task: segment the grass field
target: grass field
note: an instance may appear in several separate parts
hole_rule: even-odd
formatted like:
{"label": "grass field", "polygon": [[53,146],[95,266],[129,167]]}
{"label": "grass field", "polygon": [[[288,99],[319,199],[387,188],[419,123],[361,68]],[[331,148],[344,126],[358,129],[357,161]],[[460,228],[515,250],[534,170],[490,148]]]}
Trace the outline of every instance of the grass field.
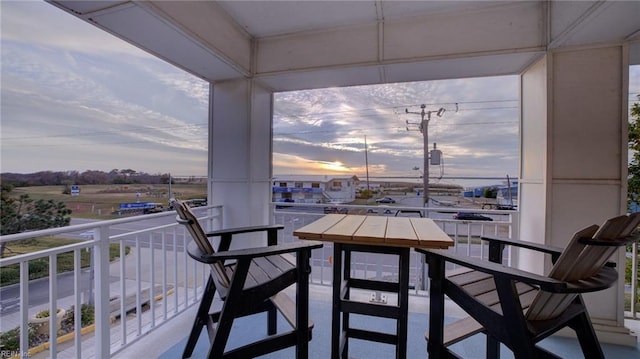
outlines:
{"label": "grass field", "polygon": [[[168,185],[128,184],[130,185],[89,185],[81,186],[80,194],[76,196],[67,195],[63,194],[64,186],[44,186],[18,187],[13,189],[12,195],[17,197],[22,194],[28,194],[30,198],[36,200],[41,199],[46,200],[63,201],[67,207],[73,211],[71,216],[77,218],[111,219],[119,216],[113,213],[118,210],[120,203],[137,202],[152,202],[159,203],[166,207],[168,203],[169,195]],[[207,191],[206,184],[173,184],[171,197],[183,199],[207,198]]]}

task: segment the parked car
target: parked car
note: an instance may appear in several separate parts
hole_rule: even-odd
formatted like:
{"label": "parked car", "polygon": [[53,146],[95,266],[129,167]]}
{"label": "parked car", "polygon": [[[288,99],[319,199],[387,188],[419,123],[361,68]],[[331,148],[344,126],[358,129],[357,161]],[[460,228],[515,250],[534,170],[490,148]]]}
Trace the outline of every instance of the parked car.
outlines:
{"label": "parked car", "polygon": [[376,203],[394,203],[397,202],[393,199],[389,197],[384,197],[382,198],[376,199]]}
{"label": "parked car", "polygon": [[199,198],[197,199],[193,199],[185,200],[184,202],[190,207],[196,207],[207,206],[207,199]]}
{"label": "parked car", "polygon": [[486,221],[492,221],[494,220],[490,217],[486,216],[476,213],[463,212],[459,212],[453,216],[454,219],[459,220],[467,220]]}
{"label": "parked car", "polygon": [[344,214],[348,214],[348,209],[346,208],[328,207],[324,207],[324,213],[327,214],[335,213]]}
{"label": "parked car", "polygon": [[[289,198],[284,198],[283,200],[278,203],[294,203],[295,201],[293,199]],[[277,206],[276,204],[276,209],[280,209],[290,207],[292,207],[287,205],[282,204],[278,204]]]}
{"label": "parked car", "polygon": [[159,213],[164,211],[163,205],[159,203],[148,203],[149,206],[144,208],[143,213],[146,214]]}

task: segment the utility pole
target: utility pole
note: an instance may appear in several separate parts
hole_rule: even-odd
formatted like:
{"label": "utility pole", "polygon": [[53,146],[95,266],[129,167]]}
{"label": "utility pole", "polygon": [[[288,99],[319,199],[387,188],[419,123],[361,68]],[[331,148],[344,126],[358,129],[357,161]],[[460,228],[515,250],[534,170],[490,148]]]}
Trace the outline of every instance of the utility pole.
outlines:
{"label": "utility pole", "polygon": [[367,144],[366,135],[364,135],[365,153],[365,158],[366,172],[367,190],[370,191],[369,177],[368,158],[368,149]]}
{"label": "utility pole", "polygon": [[423,136],[423,203],[423,207],[428,207],[429,199],[429,152],[428,129],[428,125],[431,118],[431,114],[435,112],[438,117],[442,117],[445,109],[441,107],[437,111],[425,111],[426,105],[422,103],[421,108],[421,112],[411,112],[407,109],[405,109],[405,113],[410,114],[417,114],[421,115],[421,123],[411,123],[407,120],[406,122],[407,126],[407,131],[409,131],[408,124],[415,124],[419,125],[419,129]]}

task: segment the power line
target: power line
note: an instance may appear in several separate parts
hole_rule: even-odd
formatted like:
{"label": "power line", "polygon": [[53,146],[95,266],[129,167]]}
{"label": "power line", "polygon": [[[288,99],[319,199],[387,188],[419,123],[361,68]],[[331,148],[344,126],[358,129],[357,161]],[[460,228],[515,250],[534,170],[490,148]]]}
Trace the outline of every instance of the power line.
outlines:
{"label": "power line", "polygon": [[[361,128],[352,128],[341,130],[337,130],[333,129],[329,130],[312,130],[292,132],[273,132],[274,136],[297,135],[306,134],[329,133],[338,133],[356,131],[366,132],[372,130],[400,130],[404,131],[405,126],[387,126],[383,127],[379,127],[371,128],[373,127]],[[435,123],[429,126],[438,127],[448,127],[452,125],[459,126],[492,125],[509,124],[513,124],[517,123],[517,120],[510,121],[497,121],[475,122],[468,122],[460,123],[456,122],[440,123]]]}
{"label": "power line", "polygon": [[[418,107],[422,104],[410,104],[406,105],[394,106],[379,107],[367,108],[348,110],[339,111],[321,112],[315,112],[310,114],[292,115],[288,115],[291,117],[303,118],[307,118],[315,116],[334,115],[338,114],[359,113],[365,111],[394,110],[398,110],[404,113],[404,109],[408,107]],[[436,103],[428,104],[424,104],[427,106],[433,106],[452,105],[459,104],[457,105],[468,104],[496,103],[505,102],[517,102],[520,100],[514,99],[505,99],[501,100],[489,100],[469,101],[447,102]],[[276,116],[284,116],[278,113],[275,113]],[[504,107],[507,108],[519,108],[516,106],[514,107]],[[486,108],[489,109],[494,109],[492,108]]]}

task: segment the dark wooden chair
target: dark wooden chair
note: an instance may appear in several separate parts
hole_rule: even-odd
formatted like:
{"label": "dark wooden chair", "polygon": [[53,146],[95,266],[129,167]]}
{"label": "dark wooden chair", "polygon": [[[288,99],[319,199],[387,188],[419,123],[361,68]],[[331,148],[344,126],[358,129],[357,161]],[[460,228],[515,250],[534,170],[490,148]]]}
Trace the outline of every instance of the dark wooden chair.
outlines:
{"label": "dark wooden chair", "polygon": [[[580,293],[603,290],[613,285],[618,278],[618,273],[613,263],[607,261],[619,248],[636,239],[635,230],[640,222],[640,212],[627,216],[620,216],[608,220],[600,227],[593,225],[577,232],[564,250],[529,242],[483,237],[489,244],[489,261],[460,256],[444,250],[417,250],[425,255],[425,259],[428,263],[430,281],[430,313],[427,348],[430,358],[458,358],[448,347],[477,333],[484,332],[487,337],[487,358],[499,358],[499,343],[503,344],[513,352],[516,358],[559,358],[535,344],[565,327],[573,329],[576,333],[585,358],[605,358]],[[502,253],[508,245],[541,252],[550,255],[554,264],[548,276],[538,275],[502,265]],[[444,307],[445,295],[471,316],[444,326]],[[453,270],[445,271],[448,262],[460,266]]]}
{"label": "dark wooden chair", "polygon": [[[312,249],[323,247],[321,242],[305,241],[277,245],[277,231],[284,227],[280,225],[257,226],[216,231],[205,233],[189,206],[182,202],[174,201],[174,207],[178,213],[177,221],[186,226],[193,240],[188,247],[189,255],[196,260],[210,265],[211,270],[196,317],[183,354],[183,358],[190,358],[203,328],[207,328],[210,344],[208,358],[251,358],[294,346],[296,347],[296,358],[308,358],[308,343],[311,339],[313,324],[309,319],[308,308],[309,287],[308,282],[311,269],[309,262]],[[229,350],[224,351],[235,319],[241,317],[262,312],[267,312],[266,338]],[[268,247],[228,250],[235,235],[251,232],[267,232]],[[278,312],[284,317],[291,327],[290,331],[277,333],[277,322]],[[223,302],[221,310],[210,313],[216,291]],[[284,290],[295,284],[296,301],[291,299]],[[219,236],[220,240],[217,252],[208,239]]]}

